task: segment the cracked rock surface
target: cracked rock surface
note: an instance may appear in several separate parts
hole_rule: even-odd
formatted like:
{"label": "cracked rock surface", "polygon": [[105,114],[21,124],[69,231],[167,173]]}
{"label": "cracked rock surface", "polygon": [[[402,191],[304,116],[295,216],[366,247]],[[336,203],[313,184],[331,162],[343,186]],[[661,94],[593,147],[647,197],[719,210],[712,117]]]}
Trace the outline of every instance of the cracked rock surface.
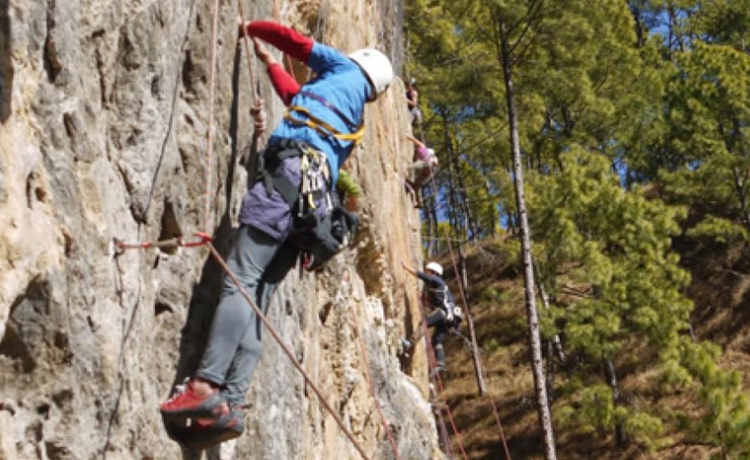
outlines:
{"label": "cracked rock surface", "polygon": [[[242,438],[203,453],[185,452],[167,437],[156,405],[197,365],[218,296],[221,271],[205,247],[116,251],[115,239],[127,242],[160,241],[207,230],[223,254],[229,246],[246,183],[251,124],[248,112],[253,100],[245,54],[236,37],[237,3],[220,1],[217,42],[211,43],[214,2],[206,0],[86,0],[52,1],[0,0],[0,460],[139,459],[352,459],[360,457],[268,333],[264,339],[266,348],[247,397],[246,430]],[[399,337],[419,320],[415,281],[404,274],[399,262],[421,263],[418,218],[402,188],[412,150],[404,136],[410,128],[400,80],[382,98],[367,108],[367,140],[346,164],[365,192],[358,243],[319,274],[291,272],[272,301],[269,318],[342,420],[373,459],[395,458],[376,410],[364,368],[366,361],[383,411],[396,438],[401,458],[439,458],[434,420],[426,398],[424,354],[418,350],[408,363],[397,359]],[[398,0],[336,0],[302,1],[262,0],[242,4],[249,19],[277,19],[344,51],[372,45],[388,51],[399,70],[402,55],[399,18],[403,7]],[[257,61],[252,68],[272,126],[284,113]],[[215,92],[211,101],[211,50],[216,49]],[[212,153],[209,158],[206,138],[213,109]],[[295,65],[296,77],[306,79],[305,69]]]}

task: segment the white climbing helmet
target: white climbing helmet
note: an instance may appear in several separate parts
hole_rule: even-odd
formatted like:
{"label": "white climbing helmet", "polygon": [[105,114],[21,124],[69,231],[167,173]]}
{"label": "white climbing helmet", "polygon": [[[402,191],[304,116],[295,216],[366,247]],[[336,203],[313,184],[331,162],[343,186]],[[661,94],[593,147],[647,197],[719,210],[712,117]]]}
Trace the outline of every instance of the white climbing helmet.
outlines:
{"label": "white climbing helmet", "polygon": [[370,48],[366,48],[352,52],[349,56],[362,70],[370,82],[374,90],[374,95],[368,100],[373,101],[388,88],[394,76],[392,65],[388,57],[380,51]]}
{"label": "white climbing helmet", "polygon": [[426,270],[430,270],[436,273],[437,275],[442,276],[443,274],[443,269],[441,265],[436,262],[429,262],[426,266]]}

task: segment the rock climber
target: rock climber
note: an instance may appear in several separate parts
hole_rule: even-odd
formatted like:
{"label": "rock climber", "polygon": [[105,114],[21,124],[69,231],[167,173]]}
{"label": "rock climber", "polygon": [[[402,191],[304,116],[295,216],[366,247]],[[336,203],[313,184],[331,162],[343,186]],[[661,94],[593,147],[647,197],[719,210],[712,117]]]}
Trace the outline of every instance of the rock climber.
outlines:
{"label": "rock climber", "polygon": [[[327,212],[328,192],[338,176],[339,169],[363,134],[364,105],[374,100],[387,89],[393,78],[392,64],[383,53],[374,49],[361,49],[348,55],[274,22],[254,21],[239,24],[240,33],[265,41],[311,68],[318,75],[292,96],[285,116],[273,132],[264,151],[259,154],[259,176],[245,194],[240,214],[241,227],[228,257],[228,264],[244,289],[263,312],[267,311],[272,294],[295,263],[300,251],[296,238],[300,217],[312,215],[314,221]],[[184,435],[193,440],[204,438],[207,444],[215,444],[239,436],[245,427],[241,406],[262,351],[262,323],[230,278],[226,276],[220,301],[209,332],[207,344],[198,368],[183,390],[159,406],[164,420],[192,420]]]}
{"label": "rock climber", "polygon": [[[255,52],[259,59],[265,64],[268,75],[273,87],[277,94],[286,106],[290,105],[293,97],[297,95],[301,90],[301,86],[296,80],[267,49],[259,39],[253,38]],[[360,206],[359,200],[363,194],[361,187],[346,170],[340,168],[338,179],[335,187],[341,201],[349,212],[355,212],[359,210]]]}
{"label": "rock climber", "polygon": [[[451,328],[458,329],[462,320],[461,308],[457,306],[451,293],[443,278],[443,268],[439,263],[432,261],[425,266],[425,272],[418,271],[402,262],[403,268],[409,273],[417,277],[425,283],[423,298],[432,310],[424,320],[427,328],[435,328],[431,338],[431,342],[436,358],[436,372],[446,371],[445,355],[443,343],[450,332]],[[411,349],[422,336],[424,328],[421,322],[412,338],[403,340],[403,347],[405,351]]]}
{"label": "rock climber", "polygon": [[422,188],[426,185],[433,179],[436,168],[438,164],[438,159],[433,149],[429,148],[422,142],[410,135],[406,135],[407,139],[411,141],[415,146],[415,150],[413,158],[413,163],[407,168],[410,178],[406,180],[406,186],[412,198],[413,203],[416,208],[420,208],[423,206],[422,193]]}
{"label": "rock climber", "polygon": [[419,105],[419,93],[416,87],[417,83],[415,78],[410,78],[407,83],[406,98],[409,112],[411,116],[411,121],[412,125],[421,125],[422,121],[422,114]]}

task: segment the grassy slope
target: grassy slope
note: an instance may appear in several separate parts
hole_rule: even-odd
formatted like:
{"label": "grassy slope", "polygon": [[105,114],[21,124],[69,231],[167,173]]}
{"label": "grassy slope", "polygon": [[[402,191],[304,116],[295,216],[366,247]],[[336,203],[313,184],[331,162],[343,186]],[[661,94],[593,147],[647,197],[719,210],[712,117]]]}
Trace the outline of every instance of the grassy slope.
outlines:
{"label": "grassy slope", "polygon": [[[487,387],[496,404],[512,459],[543,459],[538,425],[528,347],[522,276],[496,244],[486,244],[468,251],[467,262],[472,310],[486,374]],[[682,254],[684,266],[694,275],[689,294],[696,302],[693,323],[696,334],[700,339],[711,339],[726,348],[723,364],[746,374],[750,371],[750,337],[746,327],[750,313],[750,253],[747,248],[729,250],[711,246],[681,245],[679,241],[674,246]],[[489,396],[479,397],[470,350],[460,338],[452,337],[447,344],[449,370],[445,379],[444,399],[448,401],[468,459],[504,459],[505,455]],[[577,433],[555,424],[558,459],[706,459],[718,451],[679,433],[670,433],[665,447],[651,454],[634,444],[625,449],[617,448],[612,433]],[[665,396],[656,388],[651,388],[649,368],[641,363],[632,363],[632,375],[620,382],[625,396],[631,404],[648,405],[661,413],[667,413],[678,408],[695,418],[700,416],[692,401],[681,395]],[[454,458],[462,458],[458,444],[459,436],[452,435]],[[450,270],[446,275],[456,293],[455,277]],[[443,260],[444,266],[451,267],[451,260]],[[555,388],[560,388],[560,373]],[[462,332],[469,335],[465,323]],[[600,375],[592,374],[591,378],[601,379]],[[557,394],[558,401],[566,396]]]}

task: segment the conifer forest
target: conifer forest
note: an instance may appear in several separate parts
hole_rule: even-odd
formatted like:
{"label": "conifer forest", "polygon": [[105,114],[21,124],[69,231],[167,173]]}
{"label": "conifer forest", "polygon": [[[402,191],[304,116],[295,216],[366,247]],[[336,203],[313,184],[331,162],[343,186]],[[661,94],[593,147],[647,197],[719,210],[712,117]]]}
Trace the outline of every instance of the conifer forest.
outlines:
{"label": "conifer forest", "polygon": [[406,77],[416,79],[423,120],[414,133],[437,152],[440,162],[434,185],[426,189],[422,233],[427,257],[446,257],[458,248],[464,287],[472,310],[490,395],[499,404],[504,432],[500,437],[487,403],[471,402],[478,392],[468,350],[458,339],[451,342],[449,360],[465,362],[447,373],[446,395],[455,410],[468,458],[624,459],[629,458],[750,459],[750,330],[750,0],[557,0],[412,0],[405,5]]}

